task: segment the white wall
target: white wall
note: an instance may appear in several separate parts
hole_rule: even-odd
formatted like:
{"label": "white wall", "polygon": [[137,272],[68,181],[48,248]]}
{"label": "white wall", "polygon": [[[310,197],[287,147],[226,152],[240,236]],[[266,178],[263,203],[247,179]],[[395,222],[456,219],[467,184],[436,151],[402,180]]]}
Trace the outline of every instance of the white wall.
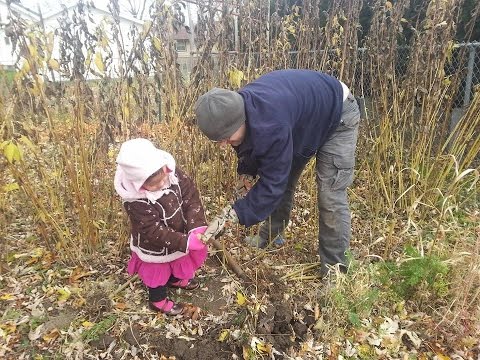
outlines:
{"label": "white wall", "polygon": [[8,9],[6,4],[0,1],[0,66],[2,67],[9,66],[7,67],[13,66],[17,55],[11,55],[12,47],[10,40],[6,37],[5,32],[5,26],[8,22],[7,18],[8,16]]}

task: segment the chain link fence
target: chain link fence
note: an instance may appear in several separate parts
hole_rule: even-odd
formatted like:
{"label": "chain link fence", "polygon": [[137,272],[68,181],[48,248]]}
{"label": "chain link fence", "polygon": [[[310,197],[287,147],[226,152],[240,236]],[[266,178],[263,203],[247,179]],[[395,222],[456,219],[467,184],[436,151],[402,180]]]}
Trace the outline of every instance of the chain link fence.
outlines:
{"label": "chain link fence", "polygon": [[458,64],[452,64],[452,66],[460,66],[464,68],[466,65],[466,70],[460,87],[458,96],[455,103],[459,107],[464,106],[464,107],[468,106],[472,98],[474,87],[480,84],[480,41],[475,43],[461,44],[456,50],[457,56],[457,60],[463,60],[459,59],[460,49],[465,48],[467,51],[467,62],[462,62]]}
{"label": "chain link fence", "polygon": [[[456,44],[453,48],[451,56],[444,69],[446,77],[457,73],[461,76],[458,90],[454,97],[453,108],[459,108],[466,107],[470,104],[475,86],[480,84],[480,42]],[[371,87],[369,75],[364,73],[362,69],[361,62],[367,62],[368,50],[361,47],[358,51],[358,63],[352,84],[352,88],[358,96],[362,96],[369,97]],[[400,79],[406,75],[411,53],[411,48],[407,47],[401,47],[397,49],[397,57],[395,63],[395,78]]]}
{"label": "chain link fence", "polygon": [[[453,49],[450,59],[445,67],[445,77],[456,73],[460,73],[460,80],[459,87],[454,99],[454,108],[463,108],[468,106],[473,96],[474,87],[480,83],[480,42],[456,44]],[[370,96],[371,90],[371,81],[369,75],[362,65],[367,64],[368,56],[368,49],[359,47],[357,55],[357,65],[350,86],[357,97],[366,97]],[[411,54],[411,48],[407,47],[399,47],[397,50],[397,57],[395,61],[395,75],[397,79],[401,79],[406,74]],[[181,71],[185,79],[188,80],[189,76],[197,62],[197,55],[178,57],[178,63]],[[295,51],[290,51],[288,65],[292,68],[297,68],[299,52]],[[261,55],[254,53],[251,56],[251,66],[260,67],[262,62]],[[247,54],[241,54],[234,52],[228,53],[233,63]],[[218,65],[219,54],[212,53],[211,60]],[[335,61],[336,55],[333,51],[329,58]],[[318,52],[312,52],[312,56],[318,56]],[[332,75],[336,75],[334,70],[332,70]]]}

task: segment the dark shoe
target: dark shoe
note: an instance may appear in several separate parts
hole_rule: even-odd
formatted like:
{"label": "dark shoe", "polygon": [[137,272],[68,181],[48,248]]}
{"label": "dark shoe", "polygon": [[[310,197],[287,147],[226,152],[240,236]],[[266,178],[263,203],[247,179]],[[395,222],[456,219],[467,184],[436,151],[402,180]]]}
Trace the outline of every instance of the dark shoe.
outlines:
{"label": "dark shoe", "polygon": [[[180,303],[176,303],[171,300],[168,299],[162,307],[157,307],[154,303],[150,301],[149,304],[150,309],[156,312],[159,312],[169,316],[173,316],[180,315],[183,313],[184,309],[184,304]],[[168,304],[170,304],[173,303],[173,307],[169,310],[164,310],[166,309]]]}
{"label": "dark shoe", "polygon": [[195,279],[193,278],[185,282],[185,280],[180,280],[176,282],[170,283],[169,283],[166,285],[172,288],[178,288],[188,290],[193,290],[197,289],[200,285],[198,281]]}

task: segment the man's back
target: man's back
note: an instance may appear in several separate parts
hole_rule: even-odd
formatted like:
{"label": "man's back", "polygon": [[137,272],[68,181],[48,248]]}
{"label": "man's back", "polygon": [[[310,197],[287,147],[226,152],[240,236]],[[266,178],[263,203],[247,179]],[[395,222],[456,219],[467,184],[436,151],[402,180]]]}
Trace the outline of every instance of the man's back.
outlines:
{"label": "man's back", "polygon": [[326,74],[309,70],[278,70],[266,74],[246,86],[239,91],[244,100],[248,127],[253,133],[257,129],[263,133],[266,128],[275,128],[279,125],[289,127],[292,136],[294,154],[301,154],[308,157],[325,142],[328,136],[336,127],[340,119],[343,100],[342,86],[338,80]]}

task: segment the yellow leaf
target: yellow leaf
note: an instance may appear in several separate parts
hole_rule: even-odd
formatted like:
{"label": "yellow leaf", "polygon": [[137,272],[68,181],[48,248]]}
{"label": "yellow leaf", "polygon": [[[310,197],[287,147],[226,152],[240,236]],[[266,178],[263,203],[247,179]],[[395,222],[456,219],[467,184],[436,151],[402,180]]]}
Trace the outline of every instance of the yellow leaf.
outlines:
{"label": "yellow leaf", "polygon": [[270,354],[272,350],[272,345],[261,342],[260,342],[256,344],[256,347],[259,352],[262,353]]}
{"label": "yellow leaf", "polygon": [[94,326],[94,323],[93,323],[89,321],[84,321],[83,323],[82,321],[82,326],[88,329]]}
{"label": "yellow leaf", "polygon": [[372,354],[372,348],[367,344],[361,344],[363,345],[359,345],[357,348],[360,358],[369,358]]}
{"label": "yellow leaf", "polygon": [[31,44],[29,45],[28,46],[28,47],[30,54],[33,58],[36,58],[38,55],[37,48]]}
{"label": "yellow leaf", "polygon": [[22,65],[21,71],[26,74],[30,72],[30,65],[28,61],[26,60],[25,60]]}
{"label": "yellow leaf", "polygon": [[45,249],[40,247],[36,247],[38,248],[35,248],[31,251],[30,256],[33,258],[37,258],[42,257],[45,253]]}
{"label": "yellow leaf", "polygon": [[2,190],[6,193],[17,190],[19,189],[19,185],[16,183],[11,183],[4,186],[3,186]]}
{"label": "yellow leaf", "polygon": [[0,324],[0,329],[4,330],[7,334],[8,334],[12,333],[16,331],[16,324],[12,322],[5,322],[7,323]]}
{"label": "yellow leaf", "polygon": [[9,293],[5,294],[1,296],[0,295],[0,300],[6,300],[6,301],[15,299],[14,295]]}
{"label": "yellow leaf", "polygon": [[58,296],[57,299],[59,302],[63,302],[67,300],[71,296],[71,292],[68,287],[65,287],[57,289]]}
{"label": "yellow leaf", "polygon": [[231,70],[230,70],[228,75],[229,77],[229,82],[230,82],[232,86],[239,88],[241,85],[241,83],[244,78],[244,73],[241,71],[235,68]]}
{"label": "yellow leaf", "polygon": [[443,354],[444,353],[438,352],[436,354],[438,360],[449,360],[452,359],[448,356]]}
{"label": "yellow leaf", "polygon": [[237,293],[237,304],[241,306],[242,306],[246,303],[246,299],[244,295],[239,291]]}
{"label": "yellow leaf", "polygon": [[48,65],[50,69],[57,71],[60,69],[60,65],[57,60],[56,60],[52,58],[48,61]]}
{"label": "yellow leaf", "polygon": [[229,335],[229,331],[228,329],[224,329],[220,334],[217,340],[220,342],[224,342],[228,337]]}
{"label": "yellow leaf", "polygon": [[97,52],[95,55],[95,64],[98,69],[101,73],[103,73],[105,69],[103,59],[101,52]]}
{"label": "yellow leaf", "polygon": [[111,148],[108,152],[107,155],[110,160],[113,160],[116,154],[116,153],[115,149]]}
{"label": "yellow leaf", "polygon": [[90,67],[90,66],[92,59],[92,51],[89,49],[88,49],[86,58],[85,59],[85,65],[88,70]]}
{"label": "yellow leaf", "polygon": [[14,161],[18,161],[22,159],[22,155],[20,150],[18,146],[12,142],[10,140],[3,149],[4,155],[9,163],[13,163]]}
{"label": "yellow leaf", "polygon": [[102,36],[102,38],[100,44],[103,49],[106,49],[108,45],[108,38],[106,36]]}
{"label": "yellow leaf", "polygon": [[127,108],[129,107],[125,105],[123,108],[124,117],[127,118],[129,118],[130,112],[129,108]]}
{"label": "yellow leaf", "polygon": [[393,6],[391,2],[390,1],[386,1],[385,6],[387,10],[391,10]]}
{"label": "yellow leaf", "polygon": [[153,37],[152,42],[156,50],[160,52],[162,49],[162,45],[160,39],[156,37]]}

